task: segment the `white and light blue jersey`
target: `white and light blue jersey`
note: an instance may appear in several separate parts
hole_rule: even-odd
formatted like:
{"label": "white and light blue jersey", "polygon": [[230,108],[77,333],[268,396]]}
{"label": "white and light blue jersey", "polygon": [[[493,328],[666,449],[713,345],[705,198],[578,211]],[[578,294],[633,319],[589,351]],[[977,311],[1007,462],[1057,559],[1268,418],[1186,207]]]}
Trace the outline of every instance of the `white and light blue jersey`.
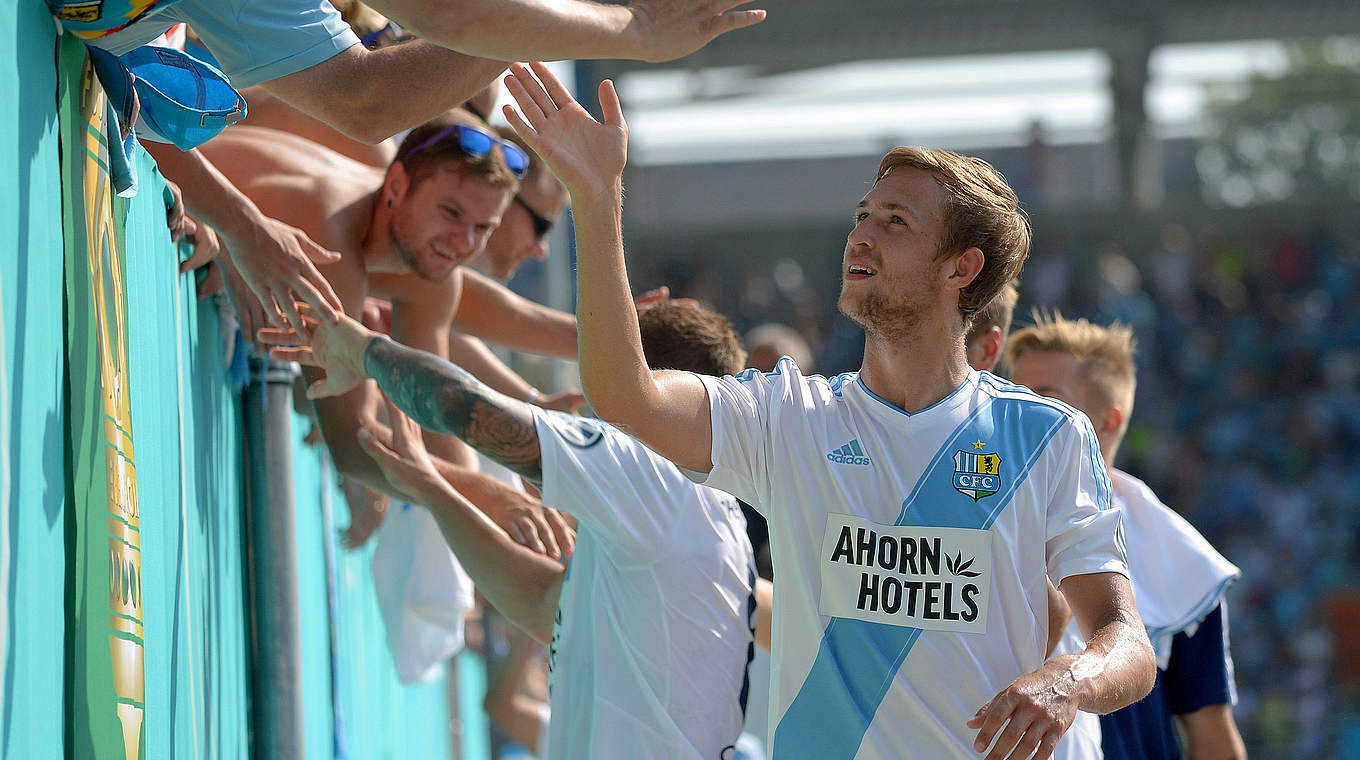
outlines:
{"label": "white and light blue jersey", "polygon": [[542,457],[544,503],[574,515],[579,522],[576,546],[561,593],[551,649],[551,715],[547,745],[549,758],[675,758],[721,760],[733,757],[749,689],[748,669],[754,654],[755,567],[743,513],[731,495],[689,482],[676,466],[613,427],[595,420],[534,408]]}
{"label": "white and light blue jersey", "polygon": [[1046,579],[1096,572],[1127,573],[1118,511],[1110,508],[1110,483],[1089,424],[1078,411],[985,373],[972,372],[959,388],[932,407],[909,415],[873,394],[853,372],[832,378],[805,377],[786,356],[772,373],[745,372],[736,377],[703,378],[712,407],[713,469],[704,481],[754,505],[768,520],[776,576],[772,643],[771,746],[774,758],[976,758],[966,720],[1014,679],[1042,664],[1047,636]]}

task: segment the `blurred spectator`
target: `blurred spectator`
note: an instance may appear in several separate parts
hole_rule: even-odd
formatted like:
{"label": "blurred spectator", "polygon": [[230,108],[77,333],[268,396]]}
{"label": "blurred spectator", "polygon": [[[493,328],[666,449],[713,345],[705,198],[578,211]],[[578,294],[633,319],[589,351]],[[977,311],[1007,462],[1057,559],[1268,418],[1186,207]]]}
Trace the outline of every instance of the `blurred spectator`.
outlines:
{"label": "blurred spectator", "polygon": [[469,265],[503,282],[509,282],[528,259],[545,260],[549,254],[548,233],[559,220],[568,201],[568,193],[540,158],[509,127],[498,127],[495,132],[502,138],[519,146],[531,159],[526,176],[521,180],[518,191],[503,215],[500,226],[493,232],[484,249],[469,261]]}
{"label": "blurred spectator", "polygon": [[787,325],[775,323],[765,323],[754,328],[746,334],[744,341],[748,347],[748,366],[756,368],[763,372],[771,372],[781,356],[790,356],[804,372],[813,373],[812,351],[808,343],[797,330]]}
{"label": "blurred spectator", "polygon": [[967,362],[974,369],[992,371],[1001,358],[1019,296],[1017,286],[1019,282],[1015,281],[1006,285],[1001,292],[985,307],[977,313],[965,337]]}
{"label": "blurred spectator", "polygon": [[491,722],[501,733],[536,756],[543,757],[547,754],[547,727],[550,716],[546,647],[520,629],[514,629],[511,634],[509,651],[500,664],[500,669],[489,682],[483,705]]}

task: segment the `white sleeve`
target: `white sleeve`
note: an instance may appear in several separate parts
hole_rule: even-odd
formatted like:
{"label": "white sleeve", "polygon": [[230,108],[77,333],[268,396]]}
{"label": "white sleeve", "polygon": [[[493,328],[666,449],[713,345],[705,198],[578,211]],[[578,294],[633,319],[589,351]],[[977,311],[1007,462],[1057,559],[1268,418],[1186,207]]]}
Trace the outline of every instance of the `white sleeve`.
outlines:
{"label": "white sleeve", "polygon": [[1051,444],[1050,465],[1053,474],[1046,520],[1046,551],[1048,575],[1055,584],[1072,575],[1102,572],[1115,572],[1128,576],[1121,511],[1111,503],[1111,483],[1092,428],[1083,415],[1065,425]]}
{"label": "white sleeve", "polygon": [[712,470],[706,475],[685,471],[696,482],[727,492],[762,511],[769,491],[768,485],[771,419],[771,410],[787,390],[790,377],[797,377],[798,370],[790,359],[781,360],[774,373],[763,373],[750,368],[735,376],[717,377],[698,375],[707,390],[710,405],[713,439],[711,456]]}
{"label": "white sleeve", "polygon": [[673,464],[650,451],[639,442],[598,419],[580,417],[534,407],[534,414],[540,446],[543,477],[542,500],[545,505],[568,512],[602,538],[602,545],[620,560],[625,556],[651,558],[671,534],[679,500],[670,490],[677,487],[693,490],[693,485],[685,481]]}

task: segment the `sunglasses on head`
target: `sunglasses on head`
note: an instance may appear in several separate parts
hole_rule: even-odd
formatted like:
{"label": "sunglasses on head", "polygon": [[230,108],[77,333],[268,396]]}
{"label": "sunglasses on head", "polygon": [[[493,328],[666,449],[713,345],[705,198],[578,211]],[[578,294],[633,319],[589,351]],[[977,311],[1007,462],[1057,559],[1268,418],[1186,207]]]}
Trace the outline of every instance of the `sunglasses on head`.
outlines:
{"label": "sunglasses on head", "polygon": [[518,193],[512,198],[529,215],[534,231],[536,240],[546,236],[555,224],[554,220],[548,218],[541,215],[526,202],[522,198]]}
{"label": "sunglasses on head", "polygon": [[473,127],[455,124],[439,130],[407,153],[404,159],[409,159],[413,156],[432,147],[452,134],[457,136],[460,150],[466,155],[475,158],[483,158],[489,155],[494,147],[499,145],[507,167],[515,178],[522,179],[527,175],[530,160],[527,154],[515,144]]}

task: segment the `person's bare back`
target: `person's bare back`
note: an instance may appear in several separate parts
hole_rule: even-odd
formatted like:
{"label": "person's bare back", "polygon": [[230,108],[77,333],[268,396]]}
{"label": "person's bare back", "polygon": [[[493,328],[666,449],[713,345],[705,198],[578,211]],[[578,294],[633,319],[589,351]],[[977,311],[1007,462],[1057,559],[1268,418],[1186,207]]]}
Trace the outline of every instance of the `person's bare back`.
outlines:
{"label": "person's bare back", "polygon": [[238,126],[206,144],[202,150],[219,169],[266,214],[304,230],[314,241],[343,255],[338,263],[318,267],[341,299],[347,314],[358,315],[367,291],[363,244],[372,220],[373,197],[383,184],[384,171],[355,161],[296,135],[267,128]]}

